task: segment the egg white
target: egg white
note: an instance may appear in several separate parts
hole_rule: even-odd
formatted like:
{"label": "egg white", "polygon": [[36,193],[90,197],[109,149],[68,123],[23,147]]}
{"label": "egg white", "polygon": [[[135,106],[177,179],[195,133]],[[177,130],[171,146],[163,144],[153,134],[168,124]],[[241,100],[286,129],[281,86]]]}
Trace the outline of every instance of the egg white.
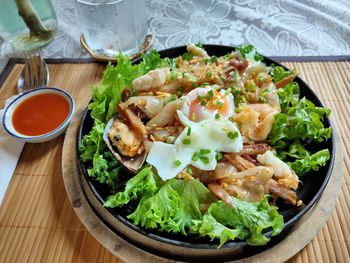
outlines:
{"label": "egg white", "polygon": [[[190,121],[182,111],[177,111],[178,116],[181,123],[187,127],[182,132],[178,137],[173,145],[160,142],[154,142],[151,148],[146,161],[155,167],[160,177],[165,181],[174,177],[187,166],[190,164],[202,170],[214,170],[217,164],[217,161],[215,157],[217,152],[237,152],[243,149],[243,142],[242,137],[237,127],[233,122],[223,119],[207,119],[197,123]],[[208,158],[208,162],[204,162],[200,159],[196,160],[193,159],[194,154],[203,150],[211,151],[203,156]],[[229,138],[228,133],[233,133],[237,134],[237,138],[231,139]],[[184,143],[184,140],[190,140],[190,143]]]}

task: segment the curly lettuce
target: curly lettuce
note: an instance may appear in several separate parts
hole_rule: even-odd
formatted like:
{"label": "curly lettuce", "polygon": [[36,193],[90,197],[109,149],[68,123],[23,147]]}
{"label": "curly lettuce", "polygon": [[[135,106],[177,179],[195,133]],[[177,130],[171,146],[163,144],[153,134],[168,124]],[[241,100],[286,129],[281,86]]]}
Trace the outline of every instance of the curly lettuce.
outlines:
{"label": "curly lettuce", "polygon": [[159,53],[152,49],[147,55],[143,56],[143,60],[138,64],[132,64],[128,56],[121,54],[116,55],[118,63],[115,65],[109,63],[103,73],[103,78],[93,89],[92,96],[92,100],[88,107],[91,111],[91,116],[94,121],[91,131],[83,137],[80,148],[82,160],[89,166],[88,170],[88,175],[101,183],[106,183],[114,190],[118,185],[118,173],[120,169],[119,163],[106,150],[106,146],[102,138],[106,122],[116,114],[116,105],[120,104],[122,91],[126,87],[130,87],[133,80],[137,77],[144,74],[153,69],[164,66],[172,62],[168,60],[164,61],[160,58]]}
{"label": "curly lettuce", "polygon": [[319,142],[325,141],[331,137],[332,127],[324,127],[323,120],[331,114],[330,109],[315,106],[311,101],[305,98],[300,99],[299,87],[297,83],[293,82],[278,90],[278,94],[281,107],[281,113],[275,115],[275,119],[274,124],[268,138],[269,143],[276,148],[282,160],[286,161],[296,173],[302,175],[313,170],[318,170],[320,167],[325,165],[330,156],[328,149],[325,149],[312,154],[302,145],[306,145],[308,141]]}
{"label": "curly lettuce", "polygon": [[[234,208],[230,208],[225,204],[217,200],[205,186],[197,179],[184,181],[186,180],[173,179],[168,181],[164,185],[158,184],[158,190],[154,192],[156,179],[150,179],[156,176],[150,168],[146,168],[137,175],[128,181],[124,190],[111,197],[106,201],[105,206],[111,207],[120,206],[135,198],[139,199],[137,207],[128,217],[135,224],[148,229],[156,229],[167,232],[206,237],[206,236],[220,241],[219,247],[223,246],[227,241],[238,239],[245,240],[252,245],[263,245],[267,243],[269,239],[264,235],[264,231],[272,227],[273,235],[276,235],[282,231],[283,227],[283,217],[279,215],[275,207],[271,206],[268,202],[268,196],[264,196],[263,201],[252,203],[232,197]],[[206,212],[203,207],[210,205],[209,209]]]}

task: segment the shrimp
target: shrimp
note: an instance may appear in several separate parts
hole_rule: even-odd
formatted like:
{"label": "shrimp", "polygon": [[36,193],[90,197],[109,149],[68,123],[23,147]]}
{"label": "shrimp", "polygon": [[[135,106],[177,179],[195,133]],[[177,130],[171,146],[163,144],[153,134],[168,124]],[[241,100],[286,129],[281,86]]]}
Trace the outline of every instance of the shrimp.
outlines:
{"label": "shrimp", "polygon": [[243,107],[241,112],[234,117],[234,121],[240,125],[240,130],[243,135],[254,141],[261,141],[266,139],[272,128],[274,121],[274,116],[278,111],[270,105],[266,104],[250,104]]}
{"label": "shrimp", "polygon": [[125,102],[119,104],[119,107],[123,110],[128,107],[128,106],[133,104],[137,106],[139,108],[150,118],[154,117],[157,113],[159,113],[164,106],[166,100],[169,96],[135,96],[131,97]]}
{"label": "shrimp", "polygon": [[219,178],[220,184],[226,192],[243,200],[250,201],[260,201],[268,191],[268,184],[273,174],[273,169],[269,167],[259,166],[249,168],[240,172],[237,172],[233,165],[226,163],[218,163],[218,164],[215,170],[215,175],[220,176]]}
{"label": "shrimp", "polygon": [[235,166],[237,170],[242,171],[249,168],[255,167],[254,163],[251,162],[247,160],[235,153],[228,153],[230,154],[225,154],[225,156],[231,164]]}
{"label": "shrimp", "polygon": [[276,88],[282,88],[293,81],[296,77],[297,75],[296,73],[292,73],[292,74],[275,83]]}
{"label": "shrimp", "polygon": [[197,46],[192,43],[191,43],[187,45],[187,51],[192,53],[193,55],[198,57],[205,58],[209,57],[209,56],[205,50]]}
{"label": "shrimp", "polygon": [[132,83],[133,87],[138,91],[144,91],[148,90],[152,88],[158,88],[165,84],[168,77],[170,73],[170,69],[168,68],[157,68],[159,69],[152,70],[148,72],[148,73],[133,80]]}
{"label": "shrimp", "polygon": [[160,112],[151,119],[146,125],[146,126],[151,127],[163,127],[170,123],[174,121],[175,119],[176,110],[180,108],[182,104],[181,100],[177,99],[177,100],[172,101],[165,105]]}
{"label": "shrimp", "polygon": [[243,150],[242,150],[236,154],[243,155],[253,155],[262,154],[268,150],[272,149],[270,148],[272,147],[265,143],[259,143],[261,144],[257,144],[249,145],[251,144],[243,145]]}
{"label": "shrimp", "polygon": [[209,190],[217,197],[226,203],[229,207],[234,208],[234,205],[232,200],[230,196],[219,184],[215,183],[210,183],[207,185]]}
{"label": "shrimp", "polygon": [[271,82],[267,84],[262,86],[262,87],[259,91],[259,96],[261,96],[265,99],[267,104],[273,107],[279,112],[281,111],[279,98],[277,92],[275,85]]}
{"label": "shrimp", "polygon": [[299,180],[297,175],[295,173],[288,165],[278,158],[269,150],[262,154],[257,155],[257,160],[262,164],[270,167],[273,168],[274,172],[274,176],[277,180],[278,182],[287,187],[296,190],[298,187]]}
{"label": "shrimp", "polygon": [[127,125],[122,122],[118,120],[115,120],[112,125],[111,128],[108,133],[108,137],[109,137],[114,146],[116,146],[121,154],[125,156],[133,157],[139,154],[143,151],[142,137],[138,134],[129,129]]}

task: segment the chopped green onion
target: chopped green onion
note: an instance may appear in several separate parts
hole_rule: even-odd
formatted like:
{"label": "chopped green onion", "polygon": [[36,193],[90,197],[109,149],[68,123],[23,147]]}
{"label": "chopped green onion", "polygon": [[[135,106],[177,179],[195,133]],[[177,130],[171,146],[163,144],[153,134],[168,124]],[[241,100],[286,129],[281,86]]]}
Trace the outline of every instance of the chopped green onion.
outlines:
{"label": "chopped green onion", "polygon": [[238,132],[236,131],[232,132],[228,132],[227,137],[232,140],[233,140],[238,137]]}
{"label": "chopped green onion", "polygon": [[187,132],[187,136],[190,136],[191,134],[191,127],[188,127]]}
{"label": "chopped green onion", "polygon": [[182,96],[183,95],[183,91],[184,91],[182,87],[178,87],[177,89],[176,87],[176,92],[178,96]]}
{"label": "chopped green onion", "polygon": [[183,139],[182,143],[186,145],[192,144],[191,143],[191,139]]}
{"label": "chopped green onion", "polygon": [[249,92],[255,92],[256,90],[256,86],[254,82],[254,81],[251,80],[246,83],[246,87]]}
{"label": "chopped green onion", "polygon": [[208,164],[209,162],[209,158],[207,157],[200,157],[201,162],[205,163],[203,164]]}
{"label": "chopped green onion", "polygon": [[182,56],[182,57],[184,60],[188,60],[188,61],[192,59],[193,58],[193,54],[189,52],[185,52]]}
{"label": "chopped green onion", "polygon": [[219,101],[218,104],[219,108],[222,108],[223,106],[223,102]]}
{"label": "chopped green onion", "polygon": [[211,58],[210,56],[209,62],[212,64],[217,62],[217,57],[216,56],[212,56]]}
{"label": "chopped green onion", "polygon": [[192,161],[198,161],[199,159],[199,153],[198,152],[194,152],[193,156],[192,157]]}
{"label": "chopped green onion", "polygon": [[215,114],[215,119],[220,119],[220,114],[218,113]]}
{"label": "chopped green onion", "polygon": [[173,162],[174,165],[177,166],[177,167],[181,165],[181,161],[179,159],[175,159]]}
{"label": "chopped green onion", "polygon": [[210,99],[214,96],[214,91],[213,90],[209,90],[207,93],[207,98]]}
{"label": "chopped green onion", "polygon": [[190,174],[191,176],[193,173],[193,172],[191,168],[189,167],[187,167],[186,170],[186,172]]}
{"label": "chopped green onion", "polygon": [[178,96],[174,94],[171,94],[168,99],[167,99],[165,103],[167,104],[168,103],[177,99],[178,99]]}
{"label": "chopped green onion", "polygon": [[222,155],[220,151],[219,153],[217,150],[215,157],[215,158],[217,161],[221,159],[222,159]]}
{"label": "chopped green onion", "polygon": [[212,76],[212,72],[211,71],[207,71],[206,74],[206,78],[211,78]]}
{"label": "chopped green onion", "polygon": [[200,153],[201,155],[208,154],[212,151],[209,149],[200,149]]}

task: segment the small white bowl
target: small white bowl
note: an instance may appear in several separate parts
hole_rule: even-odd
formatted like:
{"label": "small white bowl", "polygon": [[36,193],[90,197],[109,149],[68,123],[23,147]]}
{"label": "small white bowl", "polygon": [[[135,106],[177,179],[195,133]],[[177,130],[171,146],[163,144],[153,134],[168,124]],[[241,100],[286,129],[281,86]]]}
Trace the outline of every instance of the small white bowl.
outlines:
{"label": "small white bowl", "polygon": [[[70,122],[73,116],[75,105],[72,96],[65,91],[61,89],[49,87],[39,88],[28,91],[20,95],[13,100],[8,106],[5,110],[4,113],[2,122],[5,129],[8,134],[14,137],[30,143],[38,143],[48,141],[53,139],[64,133]],[[59,95],[65,98],[69,105],[69,111],[68,115],[63,123],[59,126],[50,132],[45,134],[34,136],[23,135],[14,129],[12,121],[13,114],[15,109],[25,100],[33,96],[41,94],[46,94],[51,93]]]}

